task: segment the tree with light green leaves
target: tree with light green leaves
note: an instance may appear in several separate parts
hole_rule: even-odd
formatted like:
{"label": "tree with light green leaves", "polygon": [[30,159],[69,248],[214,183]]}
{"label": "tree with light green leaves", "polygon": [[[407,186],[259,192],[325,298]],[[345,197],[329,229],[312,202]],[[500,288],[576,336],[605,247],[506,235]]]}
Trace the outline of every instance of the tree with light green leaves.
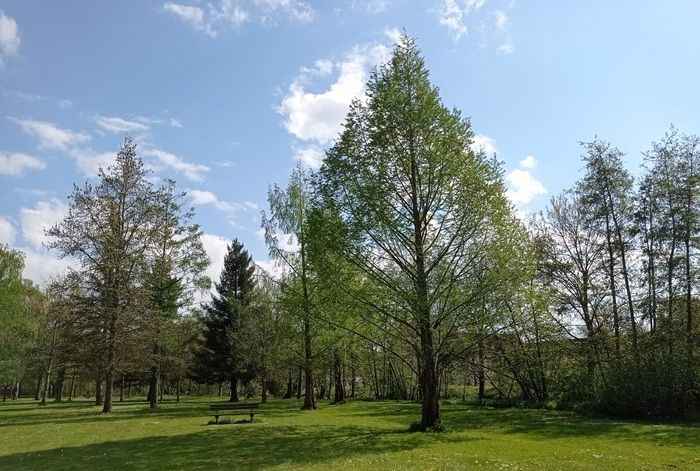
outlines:
{"label": "tree with light green leaves", "polygon": [[474,309],[492,289],[495,279],[490,275],[507,257],[493,257],[495,251],[507,252],[506,240],[517,223],[506,198],[499,164],[483,153],[472,151],[473,135],[469,120],[442,104],[436,87],[431,84],[424,61],[413,39],[403,36],[396,46],[390,61],[371,74],[365,98],[353,101],[340,138],[329,151],[321,172],[323,192],[330,205],[337,210],[348,230],[350,243],[338,248],[349,263],[361,271],[366,280],[380,296],[358,295],[366,305],[369,318],[409,344],[416,357],[422,404],[421,429],[443,429],[438,399],[439,377],[445,361],[445,350],[452,339],[470,324]]}

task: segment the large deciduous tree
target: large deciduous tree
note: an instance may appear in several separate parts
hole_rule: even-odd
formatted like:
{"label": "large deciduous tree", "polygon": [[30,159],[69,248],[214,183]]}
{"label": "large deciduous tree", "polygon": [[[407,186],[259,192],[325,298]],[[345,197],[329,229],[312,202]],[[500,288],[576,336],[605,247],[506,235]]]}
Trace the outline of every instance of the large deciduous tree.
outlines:
{"label": "large deciduous tree", "polygon": [[334,209],[340,213],[353,241],[343,249],[344,255],[382,295],[367,301],[367,306],[385,325],[389,324],[405,338],[416,355],[422,404],[421,429],[442,428],[438,399],[439,377],[446,347],[459,331],[465,327],[476,303],[482,305],[493,278],[484,273],[500,261],[491,257],[508,231],[517,225],[506,199],[498,162],[472,150],[473,136],[469,121],[442,104],[437,89],[430,83],[423,59],[413,40],[404,36],[396,46],[390,61],[371,74],[365,99],[353,101],[340,138],[328,153],[321,171],[324,191]]}

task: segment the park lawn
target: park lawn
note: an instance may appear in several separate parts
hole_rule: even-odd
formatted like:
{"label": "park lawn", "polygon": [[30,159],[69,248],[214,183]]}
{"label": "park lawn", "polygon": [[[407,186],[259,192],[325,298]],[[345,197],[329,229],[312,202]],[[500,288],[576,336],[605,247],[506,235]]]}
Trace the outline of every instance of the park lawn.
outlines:
{"label": "park lawn", "polygon": [[0,470],[33,469],[98,470],[106,469],[275,470],[305,469],[410,470],[460,470],[464,469],[537,470],[551,469],[578,470],[700,469],[700,427],[692,425],[660,425],[585,418],[562,412],[539,410],[474,408],[458,404],[443,405],[443,417],[450,430],[445,433],[408,433],[408,425],[419,418],[420,405],[408,403],[354,401],[336,407],[322,400],[318,411],[299,411],[299,402],[275,400],[263,405],[255,423],[208,426],[207,404],[220,398],[196,398],[177,403],[167,401],[153,413],[144,402],[115,403],[113,415],[104,416],[90,402],[52,403],[42,408],[30,399],[0,403]]}

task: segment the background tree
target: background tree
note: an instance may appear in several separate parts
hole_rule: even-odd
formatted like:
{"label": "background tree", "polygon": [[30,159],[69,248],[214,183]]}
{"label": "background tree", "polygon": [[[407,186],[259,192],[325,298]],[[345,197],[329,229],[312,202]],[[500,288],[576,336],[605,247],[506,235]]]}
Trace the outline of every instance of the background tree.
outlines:
{"label": "background tree", "polygon": [[149,173],[137,155],[135,142],[126,138],[113,166],[99,170],[97,186],[87,183],[82,187],[75,187],[72,195],[67,216],[47,232],[54,239],[47,245],[63,255],[75,257],[79,263],[78,271],[97,302],[94,307],[100,314],[105,330],[104,359],[105,394],[103,412],[108,414],[112,409],[112,397],[115,374],[129,349],[133,324],[144,314],[146,301],[144,278],[148,270],[148,251],[152,245],[155,232],[154,218],[158,213],[157,194],[148,178]]}

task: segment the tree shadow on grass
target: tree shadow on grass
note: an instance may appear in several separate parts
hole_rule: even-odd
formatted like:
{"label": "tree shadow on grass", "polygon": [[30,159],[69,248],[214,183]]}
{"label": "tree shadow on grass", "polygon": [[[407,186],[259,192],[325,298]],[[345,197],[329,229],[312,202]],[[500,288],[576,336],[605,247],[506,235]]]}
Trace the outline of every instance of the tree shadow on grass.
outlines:
{"label": "tree shadow on grass", "polygon": [[[655,425],[644,422],[586,417],[569,412],[537,409],[491,408],[456,405],[442,405],[441,410],[443,421],[451,431],[462,432],[490,429],[498,433],[532,435],[545,439],[599,437],[614,440],[656,443],[660,441],[670,443],[682,443],[686,446],[700,447],[700,427],[696,424],[681,424]],[[363,403],[362,407],[349,408],[344,414],[356,416],[370,416],[388,418],[409,423],[419,417],[421,405],[412,403]]]}
{"label": "tree shadow on grass", "polygon": [[290,426],[259,426],[255,423],[225,427],[206,427],[204,431],[184,435],[151,437],[29,453],[20,453],[0,458],[0,470],[58,468],[99,470],[104,469],[186,469],[190,470],[235,469],[257,470],[279,465],[304,467],[315,463],[367,454],[375,455],[429,446],[438,442],[465,442],[465,438],[447,434],[427,434],[409,433],[404,429],[387,429],[355,427],[335,427],[327,426],[315,428]]}

